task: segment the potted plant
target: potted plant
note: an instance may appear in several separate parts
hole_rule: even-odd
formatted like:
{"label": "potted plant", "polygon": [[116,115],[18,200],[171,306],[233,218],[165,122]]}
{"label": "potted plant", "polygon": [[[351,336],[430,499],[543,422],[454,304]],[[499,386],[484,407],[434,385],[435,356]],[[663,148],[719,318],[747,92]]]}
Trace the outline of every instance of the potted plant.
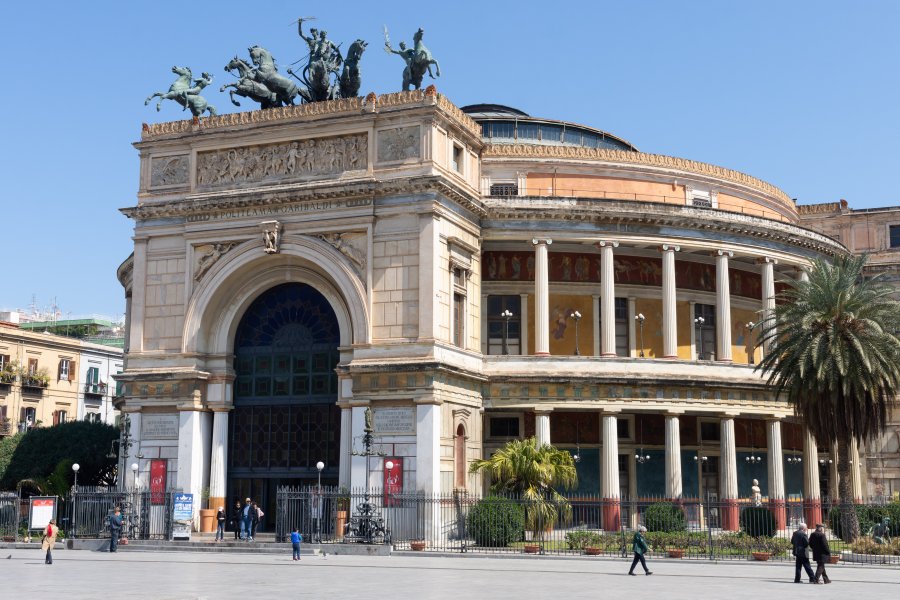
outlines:
{"label": "potted plant", "polygon": [[752,551],[751,554],[755,561],[768,561],[771,556],[771,553],[764,551]]}
{"label": "potted plant", "polygon": [[533,542],[526,542],[523,546],[524,552],[528,554],[535,554],[539,553],[540,549],[540,544]]}
{"label": "potted plant", "polygon": [[424,551],[426,546],[425,540],[411,540],[410,543],[411,549],[414,551]]}
{"label": "potted plant", "polygon": [[830,555],[829,556],[829,564],[837,564],[839,563],[841,558],[840,554],[832,554]]}
{"label": "potted plant", "polygon": [[681,548],[672,548],[667,550],[667,554],[669,558],[682,559],[685,553],[685,549]]}
{"label": "potted plant", "polygon": [[598,546],[585,546],[584,549],[585,554],[591,556],[599,556],[602,552],[602,548]]}
{"label": "potted plant", "polygon": [[200,531],[206,533],[215,531],[216,527],[216,510],[208,507],[208,505],[210,494],[210,489],[206,487],[201,489],[201,506],[205,507],[199,510],[200,517]]}
{"label": "potted plant", "polygon": [[338,540],[343,539],[349,520],[350,496],[349,491],[345,488],[341,488],[336,499],[336,514],[335,535]]}

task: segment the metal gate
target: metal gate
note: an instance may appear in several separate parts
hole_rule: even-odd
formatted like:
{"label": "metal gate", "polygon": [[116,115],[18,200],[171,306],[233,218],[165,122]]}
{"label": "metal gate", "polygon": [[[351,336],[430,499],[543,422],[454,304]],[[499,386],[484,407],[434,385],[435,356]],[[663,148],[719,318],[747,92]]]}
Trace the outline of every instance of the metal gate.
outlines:
{"label": "metal gate", "polygon": [[70,520],[73,537],[90,538],[107,537],[109,533],[109,518],[117,507],[121,510],[123,524],[121,535],[129,539],[139,540],[160,539],[170,539],[172,532],[172,512],[174,495],[180,491],[154,492],[144,489],[123,490],[103,488],[79,488],[70,497]]}

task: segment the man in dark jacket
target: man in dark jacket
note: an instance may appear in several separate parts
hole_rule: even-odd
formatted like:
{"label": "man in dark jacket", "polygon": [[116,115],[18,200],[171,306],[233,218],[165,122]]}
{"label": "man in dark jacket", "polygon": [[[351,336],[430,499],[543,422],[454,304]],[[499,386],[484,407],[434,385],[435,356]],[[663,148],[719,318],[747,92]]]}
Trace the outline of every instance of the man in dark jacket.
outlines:
{"label": "man in dark jacket", "polygon": [[795,576],[794,583],[801,583],[801,568],[805,569],[807,575],[808,575],[810,583],[816,583],[815,574],[813,573],[807,553],[807,549],[810,544],[807,534],[807,525],[800,522],[798,530],[794,532],[791,541],[795,558]]}
{"label": "man in dark jacket", "polygon": [[123,523],[119,507],[116,507],[112,515],[109,516],[110,543],[109,550],[111,553],[116,552],[120,533]]}
{"label": "man in dark jacket", "polygon": [[829,561],[830,555],[830,550],[824,530],[824,525],[820,523],[816,525],[816,530],[809,536],[809,546],[812,551],[813,558],[817,563],[817,568],[815,574],[816,583],[819,583],[820,576],[826,585],[831,582],[825,570],[825,564]]}
{"label": "man in dark jacket", "polygon": [[234,539],[239,541],[240,537],[242,516],[241,514],[242,510],[241,504],[239,500],[237,500],[231,512],[231,524],[233,528],[234,532]]}

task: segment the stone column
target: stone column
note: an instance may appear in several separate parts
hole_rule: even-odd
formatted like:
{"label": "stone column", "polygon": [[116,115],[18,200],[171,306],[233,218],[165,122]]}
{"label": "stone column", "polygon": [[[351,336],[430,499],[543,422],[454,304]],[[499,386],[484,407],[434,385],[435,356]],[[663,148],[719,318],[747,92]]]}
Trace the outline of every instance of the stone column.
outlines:
{"label": "stone column", "polygon": [[348,406],[341,406],[341,421],[339,453],[339,486],[344,487],[349,489],[351,485],[350,468],[350,462],[352,450],[352,409]]}
{"label": "stone column", "polygon": [[725,250],[718,250],[715,254],[716,262],[716,361],[732,362],[731,316],[729,270],[729,258],[733,256],[733,252]]}
{"label": "stone column", "polygon": [[608,531],[618,531],[620,527],[620,490],[618,456],[618,439],[617,414],[602,414],[602,446],[601,469],[601,492],[603,507],[603,530]]}
{"label": "stone column", "polygon": [[862,503],[864,499],[863,486],[861,474],[861,462],[858,443],[854,439],[850,445],[849,457],[851,462],[850,469],[851,487],[854,503]]}
{"label": "stone column", "polygon": [[542,445],[551,445],[550,428],[550,411],[535,411],[535,430],[536,444],[538,447]]}
{"label": "stone column", "polygon": [[782,442],[781,425],[780,421],[776,419],[767,420],[767,449],[768,471],[768,489],[769,505],[775,517],[777,529],[780,531],[786,528],[786,513]]}
{"label": "stone column", "polygon": [[666,497],[673,500],[681,498],[683,494],[682,485],[682,472],[679,416],[675,414],[666,414],[665,419],[665,475]]}
{"label": "stone column", "polygon": [[441,405],[436,403],[416,404],[416,418],[417,422],[416,437],[416,490],[432,495],[440,494],[440,441]]}
{"label": "stone column", "polygon": [[[350,488],[358,492],[365,489],[366,484],[369,476],[365,457],[351,455],[350,460]],[[361,441],[365,431],[365,412],[367,405],[355,405],[351,407],[351,430],[350,443],[352,446],[354,440],[359,440],[357,448],[352,448],[359,451],[363,450]]]}
{"label": "stone column", "polygon": [[551,239],[540,239],[536,238],[531,241],[535,247],[536,256],[535,263],[535,355],[542,356],[549,356],[549,279],[548,248],[552,243]]}
{"label": "stone column", "polygon": [[[761,322],[765,323],[774,316],[775,303],[774,266],[778,260],[767,257],[759,259],[761,266],[762,299],[761,300],[762,317]],[[769,343],[763,343],[763,355],[766,356],[769,350]]]}
{"label": "stone column", "polygon": [[663,323],[663,358],[670,359],[677,359],[677,328],[676,295],[675,252],[680,250],[680,246],[664,245],[660,247],[662,254],[662,301]]}
{"label": "stone column", "polygon": [[595,316],[592,325],[592,356],[600,356],[600,296],[597,294],[592,294],[592,309]]}
{"label": "stone column", "polygon": [[229,410],[225,408],[213,411],[212,438],[209,483],[209,508],[216,509],[220,506],[224,506],[227,510],[231,510],[225,502],[226,497],[228,442],[228,432]]}
{"label": "stone column", "polygon": [[601,252],[601,294],[600,301],[601,357],[616,356],[615,337],[615,297],[614,274],[614,261],[613,250],[618,246],[618,242],[603,241],[596,243]]}
{"label": "stone column", "polygon": [[815,438],[807,430],[803,434],[803,479],[804,513],[807,524],[815,524],[821,522],[821,500],[819,475],[818,452]]}
{"label": "stone column", "polygon": [[[179,406],[179,432],[177,456],[177,467],[176,486],[186,493],[193,493],[195,498],[200,498],[202,489],[209,486],[212,421],[210,413],[198,410],[197,406],[200,402],[200,392],[195,392],[194,402]],[[195,524],[199,524],[199,511],[195,513]]]}
{"label": "stone column", "polygon": [[738,491],[734,426],[734,420],[732,416],[726,416],[721,419],[720,452],[720,500],[722,504],[721,515],[722,529],[728,531],[737,531],[739,527],[739,508],[737,503]]}

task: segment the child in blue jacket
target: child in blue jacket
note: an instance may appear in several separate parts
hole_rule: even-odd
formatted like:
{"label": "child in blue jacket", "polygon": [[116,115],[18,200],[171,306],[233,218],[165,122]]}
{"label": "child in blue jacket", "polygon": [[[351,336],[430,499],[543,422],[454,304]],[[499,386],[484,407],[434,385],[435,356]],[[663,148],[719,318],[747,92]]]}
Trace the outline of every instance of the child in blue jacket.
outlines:
{"label": "child in blue jacket", "polygon": [[302,536],[296,527],[292,531],[291,536],[291,540],[293,551],[293,561],[300,561],[300,544],[302,540]]}

